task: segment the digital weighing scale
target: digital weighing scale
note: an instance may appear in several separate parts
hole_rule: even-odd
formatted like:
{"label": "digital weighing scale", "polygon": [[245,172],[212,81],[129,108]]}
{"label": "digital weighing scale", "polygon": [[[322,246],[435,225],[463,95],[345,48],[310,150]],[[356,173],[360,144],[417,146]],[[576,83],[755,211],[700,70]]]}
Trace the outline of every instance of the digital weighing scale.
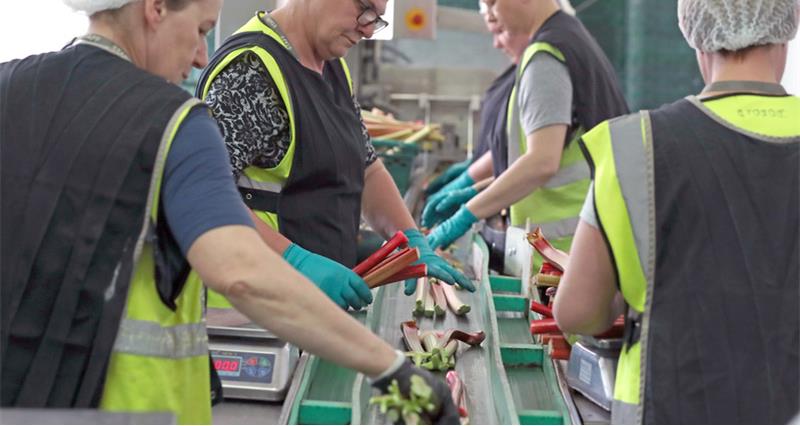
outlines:
{"label": "digital weighing scale", "polygon": [[284,400],[299,358],[299,350],[294,346],[280,340],[273,334],[252,323],[245,317],[233,309],[217,309],[209,308],[207,314],[207,330],[209,338],[209,346],[214,366],[222,383],[224,398],[275,401]]}
{"label": "digital weighing scale", "polygon": [[617,363],[622,345],[622,339],[598,339],[582,335],[579,340],[572,347],[566,374],[568,385],[605,410],[610,411],[612,404],[616,374]]}

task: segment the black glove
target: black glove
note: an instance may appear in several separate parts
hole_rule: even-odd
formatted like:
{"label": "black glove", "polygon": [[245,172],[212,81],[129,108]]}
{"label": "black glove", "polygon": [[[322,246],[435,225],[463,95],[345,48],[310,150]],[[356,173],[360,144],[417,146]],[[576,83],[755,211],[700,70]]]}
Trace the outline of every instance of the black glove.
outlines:
{"label": "black glove", "polygon": [[431,401],[435,407],[431,412],[427,412],[421,413],[425,420],[432,424],[460,424],[460,419],[458,410],[452,400],[451,393],[449,388],[444,381],[435,377],[429,372],[414,366],[410,360],[406,359],[400,368],[394,373],[372,383],[373,386],[380,390],[382,394],[388,393],[390,385],[396,380],[401,394],[407,397],[409,395],[411,387],[411,377],[416,376],[422,379],[426,385],[430,387],[432,391]]}

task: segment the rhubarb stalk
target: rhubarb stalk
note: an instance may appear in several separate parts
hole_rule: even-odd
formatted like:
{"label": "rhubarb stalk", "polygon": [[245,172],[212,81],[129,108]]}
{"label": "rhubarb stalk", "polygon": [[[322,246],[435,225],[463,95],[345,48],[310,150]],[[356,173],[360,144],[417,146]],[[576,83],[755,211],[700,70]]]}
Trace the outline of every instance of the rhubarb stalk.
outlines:
{"label": "rhubarb stalk", "polygon": [[426,289],[425,295],[424,306],[424,316],[429,317],[433,317],[435,312],[434,301],[434,296],[432,287],[432,283],[429,279],[429,284]]}
{"label": "rhubarb stalk", "polygon": [[531,333],[535,335],[538,334],[550,333],[557,332],[561,332],[555,320],[556,319],[548,318],[549,319],[536,320],[532,321],[530,328]]}
{"label": "rhubarb stalk", "polygon": [[560,270],[563,272],[568,260],[568,255],[564,252],[552,246],[549,241],[546,240],[540,228],[538,228],[526,236],[529,242],[539,253],[543,257],[550,262]]}
{"label": "rhubarb stalk", "polygon": [[414,248],[397,257],[394,261],[383,266],[370,271],[364,278],[364,281],[370,286],[374,286],[402,270],[419,259],[419,253],[418,249]]}
{"label": "rhubarb stalk", "polygon": [[464,385],[458,374],[455,370],[446,372],[446,381],[451,391],[451,396],[455,405],[458,408],[459,414],[462,420],[462,424],[466,424],[468,415],[465,402],[466,402]]}
{"label": "rhubarb stalk", "polygon": [[465,304],[460,300],[456,294],[455,290],[452,286],[448,285],[442,285],[442,289],[448,305],[453,312],[457,315],[463,315],[469,312],[471,309],[470,305]]}
{"label": "rhubarb stalk", "polygon": [[419,334],[419,330],[417,326],[416,321],[412,320],[401,323],[401,329],[403,337],[404,342],[409,350],[415,352],[425,352],[421,342]]}
{"label": "rhubarb stalk", "polygon": [[417,285],[415,295],[415,304],[414,315],[421,315],[424,313],[425,301],[425,296],[427,292],[427,286],[428,278],[422,277],[417,279]]}
{"label": "rhubarb stalk", "polygon": [[542,315],[547,318],[553,318],[553,314],[551,308],[535,301],[531,301],[531,310]]}
{"label": "rhubarb stalk", "polygon": [[450,329],[443,334],[440,338],[440,346],[445,347],[451,340],[455,340],[463,342],[471,346],[479,346],[484,341],[486,336],[484,332],[480,331],[472,333],[468,333],[457,329]]}
{"label": "rhubarb stalk", "polygon": [[403,232],[399,231],[382,246],[366,259],[356,266],[353,271],[360,276],[362,276],[388,256],[392,252],[399,247],[404,247],[408,244],[408,239]]}
{"label": "rhubarb stalk", "polygon": [[433,281],[433,279],[430,283],[434,300],[434,311],[437,316],[441,316],[445,314],[447,304],[447,300],[443,291],[442,286],[438,281]]}
{"label": "rhubarb stalk", "polygon": [[427,265],[423,264],[419,264],[415,265],[408,266],[399,272],[384,280],[374,285],[370,286],[370,288],[376,288],[388,284],[404,281],[408,279],[414,279],[427,276]]}

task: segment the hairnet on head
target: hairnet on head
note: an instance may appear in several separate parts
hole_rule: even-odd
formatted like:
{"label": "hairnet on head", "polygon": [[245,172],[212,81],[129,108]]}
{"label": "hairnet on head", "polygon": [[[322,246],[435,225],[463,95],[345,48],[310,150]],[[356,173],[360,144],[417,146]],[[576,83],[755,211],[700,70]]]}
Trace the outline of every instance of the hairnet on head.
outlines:
{"label": "hairnet on head", "polygon": [[91,15],[100,11],[117,9],[138,0],[62,0],[65,4],[74,10],[86,13],[86,15]]}
{"label": "hairnet on head", "polygon": [[557,0],[557,2],[560,6],[561,10],[570,15],[575,16],[576,12],[570,1],[571,0]]}
{"label": "hairnet on head", "polygon": [[797,32],[797,16],[800,0],[678,0],[678,23],[689,45],[703,52],[715,52],[721,50],[738,50],[753,46],[759,46],[767,44],[784,43],[792,39]]}
{"label": "hairnet on head", "polygon": [[721,50],[735,51],[753,46],[784,43],[794,38],[797,31],[800,0],[678,0],[678,13],[679,25],[684,36],[691,47],[704,52],[715,52]]}

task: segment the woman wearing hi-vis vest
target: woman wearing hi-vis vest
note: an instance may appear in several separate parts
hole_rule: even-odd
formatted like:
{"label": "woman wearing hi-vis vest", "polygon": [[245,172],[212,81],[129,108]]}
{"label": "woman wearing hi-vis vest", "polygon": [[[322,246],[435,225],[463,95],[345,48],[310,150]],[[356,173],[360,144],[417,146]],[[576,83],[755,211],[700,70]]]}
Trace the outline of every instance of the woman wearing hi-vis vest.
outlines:
{"label": "woman wearing hi-vis vest", "polygon": [[428,238],[431,245],[445,247],[462,235],[478,220],[487,218],[510,206],[511,225],[517,227],[538,226],[557,247],[568,250],[589,182],[589,170],[576,141],[583,132],[606,119],[624,114],[628,111],[612,67],[600,48],[582,24],[574,17],[561,10],[556,0],[484,0],[489,13],[495,16],[499,25],[506,31],[530,36],[530,43],[519,62],[516,82],[508,104],[507,134],[508,168],[488,187],[465,204],[451,217],[434,229]]}
{"label": "woman wearing hi-vis vest", "polygon": [[800,98],[788,95],[780,85],[787,57],[787,43],[796,34],[800,7],[797,0],[678,0],[679,26],[696,55],[706,86],[702,92],[663,107],[604,122],[583,137],[582,145],[593,170],[593,189],[589,192],[555,304],[555,317],[564,332],[592,335],[605,331],[620,314],[626,313],[625,343],[618,364],[612,411],[612,423],[703,424],[784,424],[800,409],[800,356],[800,278],[798,252],[800,241]]}
{"label": "woman wearing hi-vis vest", "polygon": [[[406,394],[415,375],[431,386],[436,404],[428,414],[432,422],[458,422],[457,411],[445,382],[413,366],[404,356],[336,306],[325,295],[263,243],[234,184],[222,136],[207,107],[178,86],[193,68],[207,64],[206,33],[215,26],[223,0],[65,0],[73,9],[89,14],[89,31],[62,50],[0,64],[0,183],[1,187],[0,280],[0,407],[97,409],[123,413],[172,412],[180,424],[211,423],[211,368],[205,323],[204,288],[197,282],[186,282],[187,272],[193,268],[209,288],[224,294],[236,309],[280,338],[331,361],[369,376],[372,385],[384,393],[395,380]],[[131,420],[120,414],[116,422]]]}
{"label": "woman wearing hi-vis vest", "polygon": [[[351,47],[388,25],[381,17],[388,0],[291,0],[272,12],[259,12],[220,46],[198,83],[196,95],[206,101],[220,125],[230,155],[235,177],[244,202],[250,207],[265,241],[341,306],[358,309],[372,302],[370,291],[362,279],[350,270],[356,263],[356,239],[361,216],[385,239],[402,230],[409,239],[409,245],[420,250],[420,262],[427,265],[429,275],[471,291],[475,289],[468,279],[435,254],[417,228],[390,175],[376,154],[360,115],[360,108],[355,98],[348,68],[343,58]],[[228,304],[216,294],[209,294],[209,307],[224,307]],[[412,294],[417,280],[407,280],[405,293]]]}

